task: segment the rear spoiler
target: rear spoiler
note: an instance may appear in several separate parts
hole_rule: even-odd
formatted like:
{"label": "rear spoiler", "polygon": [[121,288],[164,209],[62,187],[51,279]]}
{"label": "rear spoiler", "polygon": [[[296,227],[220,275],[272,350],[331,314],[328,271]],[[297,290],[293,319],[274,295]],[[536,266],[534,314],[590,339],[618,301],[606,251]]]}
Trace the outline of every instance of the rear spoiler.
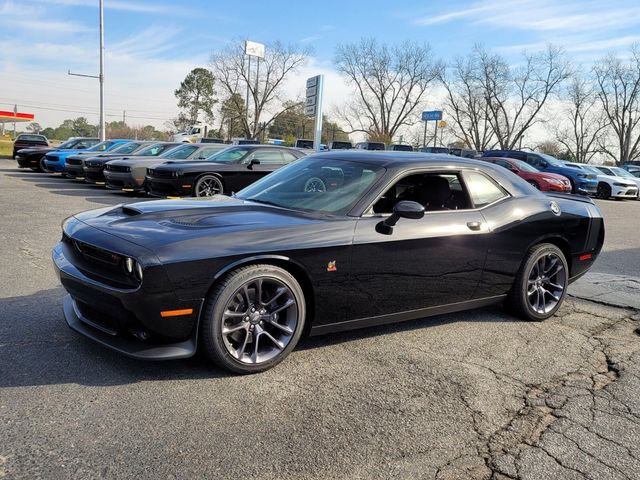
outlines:
{"label": "rear spoiler", "polygon": [[578,201],[585,203],[594,204],[593,200],[587,196],[576,194],[566,193],[548,192],[544,192],[547,196],[556,198],[569,200]]}

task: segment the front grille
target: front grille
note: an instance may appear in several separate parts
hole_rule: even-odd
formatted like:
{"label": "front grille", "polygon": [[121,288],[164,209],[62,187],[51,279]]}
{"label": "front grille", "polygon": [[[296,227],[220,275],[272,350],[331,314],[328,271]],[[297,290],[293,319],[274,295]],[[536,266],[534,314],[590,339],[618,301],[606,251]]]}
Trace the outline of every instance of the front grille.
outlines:
{"label": "front grille", "polygon": [[131,168],[132,167],[121,165],[115,165],[107,163],[105,166],[105,170],[107,170],[111,172],[126,173],[130,172]]}
{"label": "front grille", "polygon": [[85,161],[85,165],[89,167],[102,167],[104,162],[96,160],[94,161]]}
{"label": "front grille", "polygon": [[140,283],[133,275],[129,275],[125,270],[124,261],[125,257],[119,254],[102,249],[70,237],[63,233],[62,242],[67,245],[68,249],[66,250],[71,256],[72,263],[88,277],[100,282],[119,288],[136,288]]}
{"label": "front grille", "polygon": [[70,165],[82,165],[82,159],[71,158],[67,158],[66,163]]}
{"label": "front grille", "polygon": [[175,178],[175,172],[170,170],[169,170],[147,169],[147,173],[149,176],[154,178],[169,179]]}

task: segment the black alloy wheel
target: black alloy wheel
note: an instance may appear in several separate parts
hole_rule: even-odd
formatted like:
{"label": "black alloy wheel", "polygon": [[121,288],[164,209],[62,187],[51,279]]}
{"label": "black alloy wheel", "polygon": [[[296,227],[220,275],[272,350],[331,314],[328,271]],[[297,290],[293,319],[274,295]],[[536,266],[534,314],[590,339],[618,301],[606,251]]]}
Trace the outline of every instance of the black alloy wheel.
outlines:
{"label": "black alloy wheel", "polygon": [[597,192],[596,194],[597,198],[602,199],[608,199],[611,195],[611,190],[610,186],[604,183],[599,183],[597,188]]}
{"label": "black alloy wheel", "polygon": [[569,268],[564,255],[559,248],[551,244],[540,244],[530,249],[518,273],[515,281],[505,303],[506,307],[515,314],[528,320],[541,321],[551,317],[561,305],[565,297],[567,289],[569,276]]}
{"label": "black alloy wheel", "polygon": [[222,182],[218,176],[212,175],[204,175],[197,180],[194,189],[194,197],[210,197],[214,195],[223,193],[223,186]]}
{"label": "black alloy wheel", "polygon": [[301,335],[304,327],[306,311],[304,294],[298,282],[287,270],[271,265],[259,264],[240,268],[231,272],[215,288],[207,298],[202,317],[201,336],[202,344],[209,358],[222,367],[237,373],[254,373],[266,370],[281,362],[293,350]]}

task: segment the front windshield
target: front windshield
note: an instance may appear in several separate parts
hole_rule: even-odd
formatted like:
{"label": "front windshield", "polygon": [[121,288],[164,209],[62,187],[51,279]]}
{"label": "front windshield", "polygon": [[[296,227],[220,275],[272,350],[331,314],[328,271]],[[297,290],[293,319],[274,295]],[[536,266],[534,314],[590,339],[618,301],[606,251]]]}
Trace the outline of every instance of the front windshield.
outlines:
{"label": "front windshield", "polygon": [[250,149],[246,148],[230,147],[215,153],[205,160],[218,163],[234,163],[238,162],[248,153]]}
{"label": "front windshield", "polygon": [[166,151],[175,147],[175,145],[169,144],[158,143],[156,144],[149,145],[135,152],[138,156],[157,156]]}
{"label": "front windshield", "polygon": [[616,174],[616,176],[631,178],[636,178],[631,173],[621,168],[617,167],[614,167],[610,169]]}
{"label": "front windshield", "polygon": [[520,160],[512,159],[514,160],[511,160],[516,166],[519,170],[532,173],[536,173],[540,171],[539,170],[525,162]]}
{"label": "front windshield", "polygon": [[131,153],[140,147],[141,143],[129,142],[131,143],[126,143],[119,146],[110,151],[113,153],[123,154],[127,154]]}
{"label": "front windshield", "polygon": [[61,144],[56,148],[61,149],[67,149],[72,147],[81,142],[78,140],[69,140]]}
{"label": "front windshield", "polygon": [[536,152],[536,155],[538,155],[544,159],[550,165],[556,167],[560,167],[569,166],[571,165],[566,165],[562,162],[554,157],[551,156],[546,154]]}
{"label": "front windshield", "polygon": [[187,159],[198,147],[191,145],[185,145],[176,148],[166,155],[164,158],[173,159]]}
{"label": "front windshield", "polygon": [[290,164],[278,170],[239,192],[235,197],[296,210],[342,215],[348,213],[364,194],[383,174],[385,169],[377,165],[334,159],[308,157]]}
{"label": "front windshield", "polygon": [[89,148],[88,151],[104,151],[109,148],[112,144],[114,142],[108,141],[103,141]]}
{"label": "front windshield", "polygon": [[598,175],[602,175],[603,173],[603,172],[594,167],[586,166],[584,165],[580,167],[590,173]]}

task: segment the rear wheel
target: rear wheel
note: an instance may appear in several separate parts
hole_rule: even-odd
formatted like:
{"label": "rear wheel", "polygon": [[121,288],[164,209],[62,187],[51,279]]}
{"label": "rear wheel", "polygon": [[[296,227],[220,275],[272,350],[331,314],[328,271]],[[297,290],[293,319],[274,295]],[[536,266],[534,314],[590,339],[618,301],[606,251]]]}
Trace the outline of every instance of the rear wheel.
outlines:
{"label": "rear wheel", "polygon": [[551,244],[540,244],[530,249],[517,275],[513,286],[505,303],[508,309],[517,315],[528,320],[541,321],[551,317],[561,305],[565,297],[568,284],[569,272],[568,265],[564,255],[559,248]]}
{"label": "rear wheel", "polygon": [[199,197],[209,197],[214,195],[223,193],[223,185],[221,179],[214,175],[204,175],[197,180],[194,187],[194,196]]}
{"label": "rear wheel", "polygon": [[597,195],[596,193],[597,198],[604,199],[608,199],[611,195],[611,190],[610,186],[604,183],[599,183],[597,189]]}
{"label": "rear wheel", "polygon": [[276,266],[259,264],[240,268],[231,272],[207,297],[202,319],[201,338],[204,349],[209,358],[222,367],[238,373],[254,373],[266,370],[281,362],[295,347],[303,331],[306,315],[304,294],[298,282],[289,272]]}

